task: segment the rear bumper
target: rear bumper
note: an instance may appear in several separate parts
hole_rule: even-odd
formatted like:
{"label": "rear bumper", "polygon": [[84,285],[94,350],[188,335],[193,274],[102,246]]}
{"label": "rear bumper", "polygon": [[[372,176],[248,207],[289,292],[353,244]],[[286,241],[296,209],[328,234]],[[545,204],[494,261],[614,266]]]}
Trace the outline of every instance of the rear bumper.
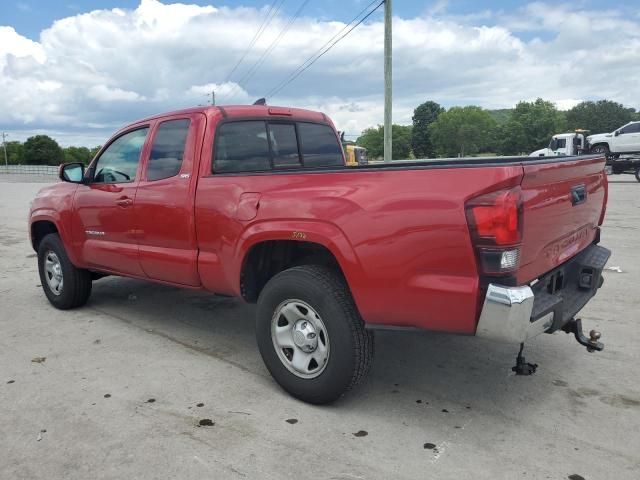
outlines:
{"label": "rear bumper", "polygon": [[541,333],[551,333],[559,329],[576,315],[595,294],[603,283],[602,270],[611,253],[605,248],[593,244],[565,263],[541,277],[531,285],[516,287],[510,287],[489,283],[475,336],[508,343],[521,343]]}

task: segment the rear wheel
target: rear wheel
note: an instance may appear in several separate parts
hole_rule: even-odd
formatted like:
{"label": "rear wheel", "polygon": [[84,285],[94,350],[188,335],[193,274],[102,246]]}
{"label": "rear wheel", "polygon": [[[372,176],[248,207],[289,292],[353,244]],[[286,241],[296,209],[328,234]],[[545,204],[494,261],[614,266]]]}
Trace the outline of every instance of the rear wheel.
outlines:
{"label": "rear wheel", "polygon": [[76,268],[69,259],[58,234],[48,234],[42,240],[38,248],[38,264],[41,284],[45,294],[52,305],[59,309],[70,309],[84,305],[90,296],[92,284],[91,275],[89,271]]}
{"label": "rear wheel", "polygon": [[337,272],[322,266],[307,265],[289,269],[273,277],[264,288],[258,301],[256,333],[258,345],[264,362],[274,379],[290,394],[309,403],[322,404],[334,401],[362,380],[370,368],[373,356],[373,334],[365,329],[344,279]]}
{"label": "rear wheel", "polygon": [[635,172],[635,176],[638,182],[640,182],[640,167],[639,167],[637,168],[636,168]]}
{"label": "rear wheel", "polygon": [[591,150],[592,153],[598,154],[602,154],[606,156],[610,155],[610,151],[608,145],[604,144],[598,144],[594,146],[593,146]]}

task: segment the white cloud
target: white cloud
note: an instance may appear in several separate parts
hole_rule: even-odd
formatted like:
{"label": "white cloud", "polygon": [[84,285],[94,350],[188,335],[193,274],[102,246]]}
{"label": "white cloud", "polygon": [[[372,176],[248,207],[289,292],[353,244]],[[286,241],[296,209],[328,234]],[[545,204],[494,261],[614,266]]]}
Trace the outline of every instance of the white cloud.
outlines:
{"label": "white cloud", "polygon": [[[281,15],[273,21],[237,71],[228,79],[229,72],[244,52],[267,11],[250,8],[165,4],[155,0],[142,0],[136,9],[97,10],[60,19],[42,32],[38,42],[22,37],[11,27],[0,27],[0,127],[13,130],[67,132],[65,138],[82,139],[89,144],[125,123],[156,112],[207,103],[206,95],[215,90],[217,99],[230,103],[250,103],[268,92],[345,25],[339,22],[300,17],[248,82],[240,81],[289,20]],[[518,101],[542,97],[555,102],[561,108],[567,108],[584,99],[608,98],[639,108],[636,83],[640,75],[640,18],[614,9],[590,12],[578,4],[532,3],[513,13],[485,11],[460,17],[446,16],[447,1],[441,1],[419,18],[394,18],[394,122],[409,123],[414,106],[430,98],[444,105],[478,104],[490,108],[511,107]],[[341,129],[354,133],[382,122],[382,72],[383,26],[379,15],[355,31],[268,103],[325,110]]]}
{"label": "white cloud", "polygon": [[94,85],[88,89],[87,96],[100,102],[115,102],[120,101],[131,102],[144,100],[144,97],[135,92],[124,90],[120,88],[115,88],[104,85]]}

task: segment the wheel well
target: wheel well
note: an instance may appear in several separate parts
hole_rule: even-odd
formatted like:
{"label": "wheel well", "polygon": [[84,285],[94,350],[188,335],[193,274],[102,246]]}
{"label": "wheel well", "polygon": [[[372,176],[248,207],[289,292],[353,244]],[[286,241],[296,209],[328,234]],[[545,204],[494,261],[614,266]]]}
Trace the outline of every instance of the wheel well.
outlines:
{"label": "wheel well", "polygon": [[35,222],[31,225],[31,237],[33,249],[37,252],[40,244],[40,243],[45,236],[52,233],[58,233],[58,230],[53,222],[43,220]]}
{"label": "wheel well", "polygon": [[322,265],[334,269],[342,275],[342,271],[336,258],[325,246],[317,243],[285,240],[259,242],[251,248],[245,258],[241,273],[240,282],[242,296],[247,302],[255,303],[262,289],[271,278],[280,272],[293,267],[303,265]]}

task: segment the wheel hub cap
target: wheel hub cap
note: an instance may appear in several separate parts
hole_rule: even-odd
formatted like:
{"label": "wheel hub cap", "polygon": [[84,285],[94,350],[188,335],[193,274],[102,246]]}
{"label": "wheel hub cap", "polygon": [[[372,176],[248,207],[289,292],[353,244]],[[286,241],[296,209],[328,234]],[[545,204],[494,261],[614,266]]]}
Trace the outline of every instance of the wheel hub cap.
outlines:
{"label": "wheel hub cap", "polygon": [[307,379],[316,377],[322,373],[327,365],[330,352],[329,337],[324,323],[319,315],[310,305],[303,301],[290,299],[283,302],[276,308],[272,319],[271,330],[273,345],[278,357],[282,363],[290,372],[299,377]]}
{"label": "wheel hub cap", "polygon": [[60,295],[64,284],[63,273],[60,261],[56,253],[49,250],[45,257],[44,268],[46,281],[50,291],[56,295]]}
{"label": "wheel hub cap", "polygon": [[308,321],[300,319],[296,323],[293,332],[293,338],[295,345],[306,353],[310,353],[316,350],[318,341],[315,327]]}

